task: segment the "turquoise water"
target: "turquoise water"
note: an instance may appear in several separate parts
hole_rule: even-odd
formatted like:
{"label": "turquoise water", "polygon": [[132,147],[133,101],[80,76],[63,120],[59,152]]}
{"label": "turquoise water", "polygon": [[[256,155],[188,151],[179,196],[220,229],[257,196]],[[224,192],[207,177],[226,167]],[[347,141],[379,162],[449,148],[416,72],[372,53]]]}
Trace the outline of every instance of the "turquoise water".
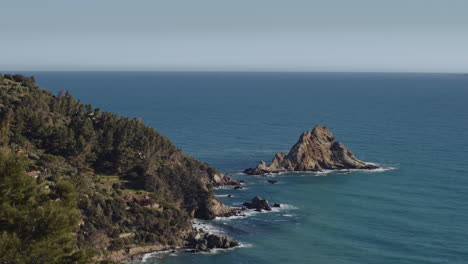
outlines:
{"label": "turquoise water", "polygon": [[[209,254],[159,254],[147,258],[146,263],[322,263],[339,264],[364,263],[468,263],[468,77],[446,74],[282,73],[165,73],[131,72],[34,72],[39,84],[55,92],[63,88],[70,90],[75,96],[102,109],[134,117],[142,117],[145,123],[157,129],[185,151],[238,178],[249,182],[245,190],[220,189],[218,195],[233,194],[233,198],[219,197],[228,204],[237,205],[258,195],[289,206],[279,211],[252,215],[242,219],[222,219],[210,222],[212,228],[217,229],[241,241],[246,247]],[[275,185],[267,183],[265,178],[242,175],[241,170],[255,165],[260,160],[270,160],[276,151],[288,151],[303,131],[311,129],[317,123],[327,125],[339,140],[352,150],[358,158],[395,169],[381,172],[336,172],[325,174],[282,174],[275,177],[280,183]]]}

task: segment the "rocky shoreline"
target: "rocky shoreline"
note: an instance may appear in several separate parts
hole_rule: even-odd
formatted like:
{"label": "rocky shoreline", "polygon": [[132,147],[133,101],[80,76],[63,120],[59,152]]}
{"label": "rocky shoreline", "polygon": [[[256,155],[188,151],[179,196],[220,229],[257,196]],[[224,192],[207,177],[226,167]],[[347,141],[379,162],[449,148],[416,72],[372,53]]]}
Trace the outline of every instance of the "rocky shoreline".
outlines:
{"label": "rocky shoreline", "polygon": [[[136,259],[138,259],[145,254],[170,251],[169,252],[183,251],[195,253],[204,252],[209,252],[215,249],[227,249],[239,247],[240,243],[234,239],[224,235],[212,233],[199,228],[193,227],[187,234],[183,240],[179,245],[167,245],[159,244],[140,246],[113,251],[109,252],[109,258],[115,261],[130,261],[131,264]],[[217,199],[212,199],[207,206],[208,217],[204,218],[207,220],[212,220],[217,217],[228,217],[242,215],[242,211],[247,209],[231,207],[225,205]],[[240,186],[239,182],[232,180],[227,185]]]}
{"label": "rocky shoreline", "polygon": [[227,236],[210,233],[203,230],[194,228],[187,236],[182,246],[166,245],[158,244],[141,246],[113,251],[112,250],[108,256],[112,261],[123,261],[127,263],[132,263],[136,260],[140,260],[145,254],[163,252],[174,252],[181,251],[194,253],[207,252],[216,249],[228,249],[241,246],[239,242]]}
{"label": "rocky shoreline", "polygon": [[[335,140],[330,130],[324,126],[318,124],[312,131],[308,131],[303,133],[296,144],[292,147],[288,154],[282,153],[277,153],[270,164],[268,165],[263,161],[255,168],[244,169],[244,173],[251,175],[260,175],[265,176],[273,173],[288,172],[317,172],[325,170],[335,170],[358,169],[370,170],[377,169],[377,166],[358,160],[351,151],[347,149],[344,145]],[[239,247],[240,243],[234,239],[224,235],[210,232],[194,226],[187,234],[184,241],[180,247],[158,245],[133,248],[126,252],[119,252],[112,254],[121,256],[120,260],[130,258],[147,253],[166,251],[179,251],[181,250],[196,253],[201,252],[209,252],[215,249],[226,249]],[[283,207],[278,203],[270,204],[268,200],[257,196],[248,202],[244,202],[240,208],[226,206],[225,204],[214,198],[208,202],[203,213],[203,219],[210,220],[220,217],[247,216],[244,212],[251,210],[258,212],[272,211],[274,207]],[[233,186],[234,190],[243,190],[242,185],[246,182],[233,179],[227,174],[220,173],[210,175],[210,182],[215,187]],[[278,184],[277,180],[268,180],[267,182],[271,184]]]}
{"label": "rocky shoreline", "polygon": [[118,250],[116,251],[111,251],[109,255],[107,256],[109,260],[127,263],[133,263],[134,260],[138,259],[145,254],[157,252],[161,252],[170,250],[178,251],[176,250],[181,250],[181,247],[158,244],[153,245],[140,246],[132,248]]}
{"label": "rocky shoreline", "polygon": [[304,172],[309,171],[316,172],[326,170],[361,169],[367,170],[378,169],[377,166],[358,160],[351,151],[342,144],[336,140],[331,132],[327,127],[320,125],[316,125],[312,131],[307,131],[302,134],[297,142],[291,149],[288,154],[278,152],[268,166],[263,160],[257,167],[245,169],[244,173],[251,175],[267,175],[272,173],[289,172]]}
{"label": "rocky shoreline", "polygon": [[[188,232],[182,243],[178,246],[157,244],[141,246],[113,251],[109,253],[108,257],[115,261],[123,261],[126,263],[132,263],[135,261],[140,261],[145,254],[171,252],[186,252],[195,253],[210,252],[219,249],[225,250],[243,246],[240,242],[228,236],[199,227],[200,224],[193,224],[192,231]],[[230,214],[220,215],[216,217],[248,216],[242,212],[250,210],[258,212],[267,211],[272,211],[272,208],[281,207],[281,204],[277,203],[270,205],[269,201],[260,197],[256,196],[249,202],[244,202],[242,207],[228,207],[230,210]]]}
{"label": "rocky shoreline", "polygon": [[220,235],[206,232],[201,229],[195,230],[190,233],[187,239],[187,248],[191,250],[191,252],[195,253],[200,252],[208,252],[214,249],[227,249],[237,247],[241,244],[234,239],[227,236]]}

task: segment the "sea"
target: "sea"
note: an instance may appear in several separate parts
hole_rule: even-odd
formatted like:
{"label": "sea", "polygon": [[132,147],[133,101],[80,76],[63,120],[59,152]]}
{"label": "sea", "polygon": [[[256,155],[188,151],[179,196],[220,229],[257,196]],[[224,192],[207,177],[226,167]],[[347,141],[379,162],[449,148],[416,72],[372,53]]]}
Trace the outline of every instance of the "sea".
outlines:
{"label": "sea", "polygon": [[[282,206],[270,212],[249,212],[243,217],[219,218],[212,221],[195,221],[194,225],[210,231],[234,237],[243,245],[238,248],[198,254],[183,252],[162,252],[144,255],[132,263],[262,264],[273,263],[361,264],[366,263],[395,264],[441,263],[468,264],[468,75],[454,74],[366,73],[195,72],[22,72],[28,75],[34,75],[39,85],[56,93],[65,88],[84,103],[130,117],[141,117],[145,123],[159,131],[185,152],[247,183],[242,191],[225,188],[216,190],[217,197],[228,205],[238,206],[258,195]],[[350,149],[359,159],[380,165],[382,169],[371,171],[326,171],[318,173],[284,173],[263,177],[243,175],[242,170],[257,165],[260,160],[270,161],[276,152],[288,152],[302,132],[312,129],[317,123],[327,126],[338,140]],[[277,180],[278,184],[270,184],[266,180]]]}

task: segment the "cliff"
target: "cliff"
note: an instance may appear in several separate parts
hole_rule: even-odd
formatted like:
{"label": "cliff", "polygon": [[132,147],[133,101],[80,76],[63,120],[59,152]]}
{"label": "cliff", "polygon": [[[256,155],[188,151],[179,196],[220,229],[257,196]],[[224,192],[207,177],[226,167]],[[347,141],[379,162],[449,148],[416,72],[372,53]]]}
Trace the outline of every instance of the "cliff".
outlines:
{"label": "cliff", "polygon": [[255,168],[246,169],[244,172],[252,175],[264,175],[270,173],[293,171],[315,171],[328,170],[351,169],[374,169],[378,167],[364,162],[357,159],[352,152],[334,138],[330,130],[324,126],[320,125],[316,125],[312,131],[307,131],[302,134],[297,142],[291,149],[288,154],[282,153],[277,153],[270,164],[268,165],[263,161]]}

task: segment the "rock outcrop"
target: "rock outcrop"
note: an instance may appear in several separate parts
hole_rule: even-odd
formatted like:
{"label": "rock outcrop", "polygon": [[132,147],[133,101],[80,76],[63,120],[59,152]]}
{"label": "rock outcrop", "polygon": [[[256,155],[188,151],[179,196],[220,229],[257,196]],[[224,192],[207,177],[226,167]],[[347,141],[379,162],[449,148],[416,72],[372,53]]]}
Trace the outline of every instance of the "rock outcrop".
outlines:
{"label": "rock outcrop", "polygon": [[226,236],[222,236],[220,235],[207,233],[202,230],[196,230],[190,234],[187,239],[187,247],[192,249],[196,252],[206,252],[212,249],[218,248],[225,249],[234,247],[239,246],[239,243],[235,240]]}
{"label": "rock outcrop", "polygon": [[253,198],[251,202],[246,202],[242,205],[245,207],[249,209],[255,209],[255,210],[260,212],[263,210],[270,211],[272,210],[269,204],[268,200],[264,199],[260,197],[257,196]]}
{"label": "rock outcrop", "polygon": [[265,175],[271,173],[294,171],[318,171],[327,170],[350,169],[376,169],[376,166],[366,163],[357,159],[352,152],[334,138],[330,130],[323,125],[318,125],[311,131],[307,131],[302,134],[297,142],[291,149],[288,154],[282,153],[277,153],[269,166],[263,161],[255,168],[244,169],[244,173],[252,175]]}
{"label": "rock outcrop", "polygon": [[194,215],[196,218],[210,220],[214,219],[216,217],[227,217],[237,215],[239,214],[239,208],[234,208],[227,206],[223,203],[220,201],[216,199],[211,199],[198,211],[198,215]]}
{"label": "rock outcrop", "polygon": [[226,174],[218,172],[216,173],[209,174],[210,182],[214,187],[218,187],[232,185],[237,186],[241,184],[241,183],[233,179],[227,174]]}

